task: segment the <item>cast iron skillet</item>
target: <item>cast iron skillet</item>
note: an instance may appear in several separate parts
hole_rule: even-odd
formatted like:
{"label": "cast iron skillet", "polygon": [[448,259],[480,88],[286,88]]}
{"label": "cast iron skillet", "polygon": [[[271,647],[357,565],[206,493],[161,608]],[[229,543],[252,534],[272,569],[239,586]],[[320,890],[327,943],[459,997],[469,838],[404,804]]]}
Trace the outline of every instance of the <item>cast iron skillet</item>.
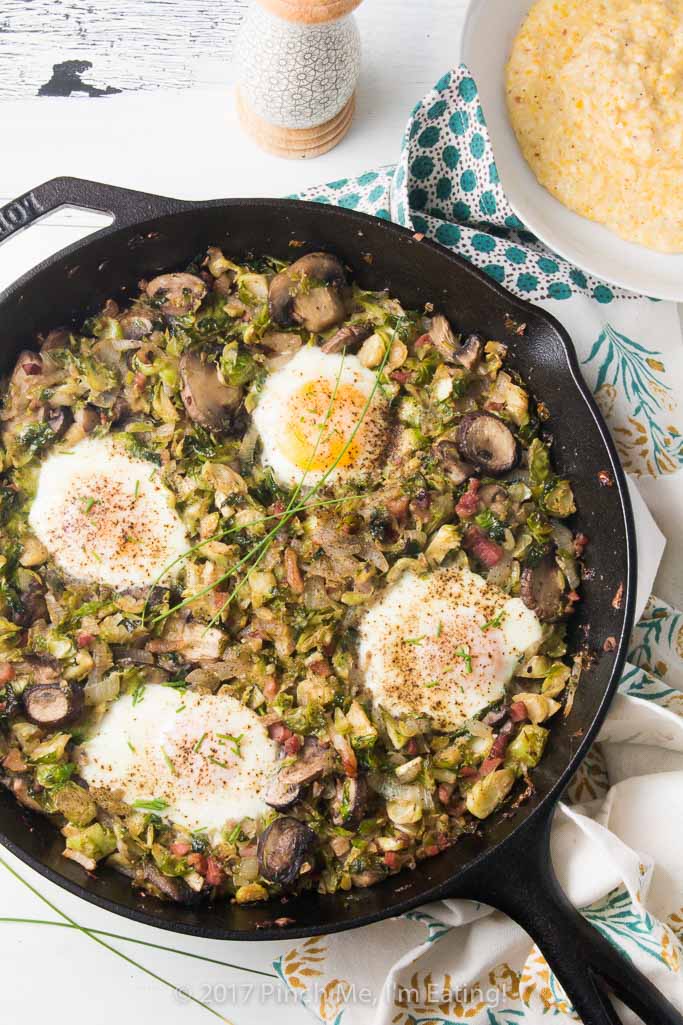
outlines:
{"label": "cast iron skillet", "polygon": [[[549,828],[555,804],[595,736],[617,685],[632,624],[636,584],[636,559],[633,520],[624,476],[607,429],[580,375],[572,343],[563,328],[542,310],[520,301],[463,260],[391,223],[337,208],[287,200],[221,200],[187,203],[70,178],[57,178],[40,186],[0,210],[0,241],[64,204],[113,213],[113,224],[40,264],[0,295],[1,370],[9,371],[20,348],[32,346],[36,332],[79,321],[107,298],[135,293],[137,279],[180,267],[209,244],[221,246],[235,259],[249,251],[291,259],[306,250],[289,246],[292,240],[335,252],[349,264],[363,287],[388,289],[410,308],[432,301],[464,332],[478,330],[509,345],[512,363],[549,407],[556,464],[573,482],[578,504],[577,527],[592,539],[588,549],[591,573],[571,629],[573,645],[587,641],[600,657],[583,678],[567,721],[555,723],[548,753],[535,773],[536,794],[516,810],[485,823],[481,838],[465,838],[452,849],[368,890],[330,896],[305,895],[287,904],[285,914],[295,920],[285,933],[269,924],[278,911],[271,906],[185,908],[135,894],[126,878],[104,868],[92,877],[59,855],[63,845],[55,828],[44,819],[24,811],[4,789],[0,795],[0,840],[18,857],[57,884],[99,906],[149,925],[197,936],[233,940],[295,938],[350,929],[396,915],[429,901],[458,896],[497,906],[517,920],[537,942],[586,1025],[615,1025],[619,1020],[606,994],[609,988],[650,1025],[683,1025],[683,1019],[646,979],[573,909],[559,886],[549,858]],[[610,472],[614,486],[601,487],[598,472]],[[602,653],[606,638],[616,638],[614,650]],[[527,324],[523,334],[515,333],[514,322]]]}

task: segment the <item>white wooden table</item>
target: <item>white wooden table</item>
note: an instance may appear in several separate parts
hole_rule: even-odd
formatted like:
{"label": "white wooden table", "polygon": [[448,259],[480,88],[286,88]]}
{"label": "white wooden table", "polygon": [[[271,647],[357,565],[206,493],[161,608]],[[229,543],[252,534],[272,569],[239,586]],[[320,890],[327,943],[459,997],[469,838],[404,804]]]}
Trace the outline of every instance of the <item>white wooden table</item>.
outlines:
{"label": "white wooden table", "polygon": [[[357,13],[364,49],[356,118],[348,136],[335,150],[311,162],[289,162],[265,155],[239,130],[232,95],[232,39],[246,0],[196,0],[5,0],[0,13],[0,203],[55,175],[70,174],[183,198],[282,195],[396,160],[403,128],[414,102],[458,59],[460,29],[467,0],[367,0]],[[0,865],[0,1021],[70,1025],[74,1020],[106,1025],[122,1022],[162,1021],[170,1025],[200,1025],[213,1015],[71,927]],[[272,976],[272,962],[286,944],[242,944],[199,941],[139,927],[85,904],[51,885],[0,849],[2,858],[45,897],[83,926],[124,935],[126,939],[101,938],[174,986],[186,988],[235,1025],[249,1025],[277,1015],[278,1025],[299,1025],[309,1019]],[[83,236],[103,222],[97,215],[61,210],[0,248],[0,289],[48,254]],[[71,83],[76,75],[93,91],[119,88],[122,92],[101,96],[37,97],[37,92],[65,90],[65,70],[53,75],[52,65],[71,61],[91,61],[92,68],[71,65]],[[262,977],[198,959],[198,955],[271,973]],[[194,957],[140,945],[133,940],[174,947]],[[10,918],[39,920],[60,924],[6,921]]]}
{"label": "white wooden table", "polygon": [[[32,0],[5,0],[0,18],[10,26],[0,33],[0,198],[3,202],[51,176],[69,174],[183,198],[282,195],[396,160],[403,128],[414,103],[458,59],[460,30],[467,0],[366,0],[356,13],[363,42],[363,68],[358,90],[356,117],[348,135],[336,149],[316,160],[291,162],[266,155],[239,130],[232,92],[232,39],[246,0],[191,3],[174,0]],[[0,288],[46,255],[79,238],[102,222],[97,216],[60,211],[0,249]],[[99,97],[37,98],[36,94],[51,78],[53,64],[81,58],[94,65],[79,76],[99,89],[121,88],[120,94]]]}

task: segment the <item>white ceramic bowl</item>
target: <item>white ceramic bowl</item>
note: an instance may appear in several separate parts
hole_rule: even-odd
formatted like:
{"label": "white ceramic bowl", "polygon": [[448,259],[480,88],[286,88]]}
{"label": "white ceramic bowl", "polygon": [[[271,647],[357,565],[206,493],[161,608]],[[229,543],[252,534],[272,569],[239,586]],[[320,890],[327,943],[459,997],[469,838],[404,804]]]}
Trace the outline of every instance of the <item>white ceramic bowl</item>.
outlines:
{"label": "white ceramic bowl", "polygon": [[477,83],[502,185],[516,214],[548,247],[578,267],[608,282],[656,298],[683,302],[683,254],[669,255],[661,254],[622,240],[610,230],[570,211],[539,184],[523,157],[508,117],[504,85],[506,64],[514,37],[533,0],[471,0],[467,13],[462,39],[461,59],[470,69]]}

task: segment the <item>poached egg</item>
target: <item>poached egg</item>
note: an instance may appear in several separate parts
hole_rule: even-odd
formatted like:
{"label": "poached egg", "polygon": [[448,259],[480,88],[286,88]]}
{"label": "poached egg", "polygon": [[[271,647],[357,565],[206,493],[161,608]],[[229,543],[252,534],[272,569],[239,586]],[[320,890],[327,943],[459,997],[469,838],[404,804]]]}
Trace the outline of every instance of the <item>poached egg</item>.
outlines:
{"label": "poached egg", "polygon": [[[329,471],[329,482],[371,474],[380,463],[389,439],[388,406],[376,384],[376,373],[362,365],[355,355],[323,353],[317,346],[308,346],[299,350],[290,361],[267,378],[253,416],[263,447],[263,459],[282,486],[293,486],[305,479],[307,484],[314,485]],[[372,395],[366,414],[363,409]]]}
{"label": "poached egg", "polygon": [[506,687],[523,656],[533,654],[542,639],[541,623],[519,598],[512,598],[467,568],[450,567],[422,576],[407,570],[366,613],[360,626],[359,660],[366,687],[377,704],[396,717],[428,716],[437,729],[449,731],[504,697]]}
{"label": "poached egg", "polygon": [[156,582],[167,566],[187,550],[188,542],[184,527],[174,507],[172,493],[163,485],[152,463],[130,456],[122,445],[111,438],[84,438],[67,451],[55,451],[41,464],[36,495],[28,517],[29,525],[65,575],[82,582],[103,584],[115,589],[149,586]]}
{"label": "poached egg", "polygon": [[232,696],[185,691],[157,684],[147,686],[140,694],[120,696],[107,710],[94,735],[79,747],[76,758],[80,774],[91,787],[105,787],[128,803],[152,810],[187,830],[205,829],[211,833],[220,831],[225,824],[246,817],[258,817],[269,810],[260,795],[274,770],[279,748],[269,737],[261,718]]}

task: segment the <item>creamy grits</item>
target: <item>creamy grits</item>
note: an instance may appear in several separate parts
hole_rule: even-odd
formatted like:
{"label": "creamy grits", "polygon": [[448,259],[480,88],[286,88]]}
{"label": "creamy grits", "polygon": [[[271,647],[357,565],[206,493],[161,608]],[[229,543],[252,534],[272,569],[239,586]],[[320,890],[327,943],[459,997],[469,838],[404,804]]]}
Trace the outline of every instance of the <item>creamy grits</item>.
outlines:
{"label": "creamy grits", "polygon": [[683,0],[583,0],[578,3],[537,0],[515,39],[507,69],[506,86],[509,115],[524,156],[540,183],[572,211],[609,227],[622,238],[664,253],[683,252]]}

